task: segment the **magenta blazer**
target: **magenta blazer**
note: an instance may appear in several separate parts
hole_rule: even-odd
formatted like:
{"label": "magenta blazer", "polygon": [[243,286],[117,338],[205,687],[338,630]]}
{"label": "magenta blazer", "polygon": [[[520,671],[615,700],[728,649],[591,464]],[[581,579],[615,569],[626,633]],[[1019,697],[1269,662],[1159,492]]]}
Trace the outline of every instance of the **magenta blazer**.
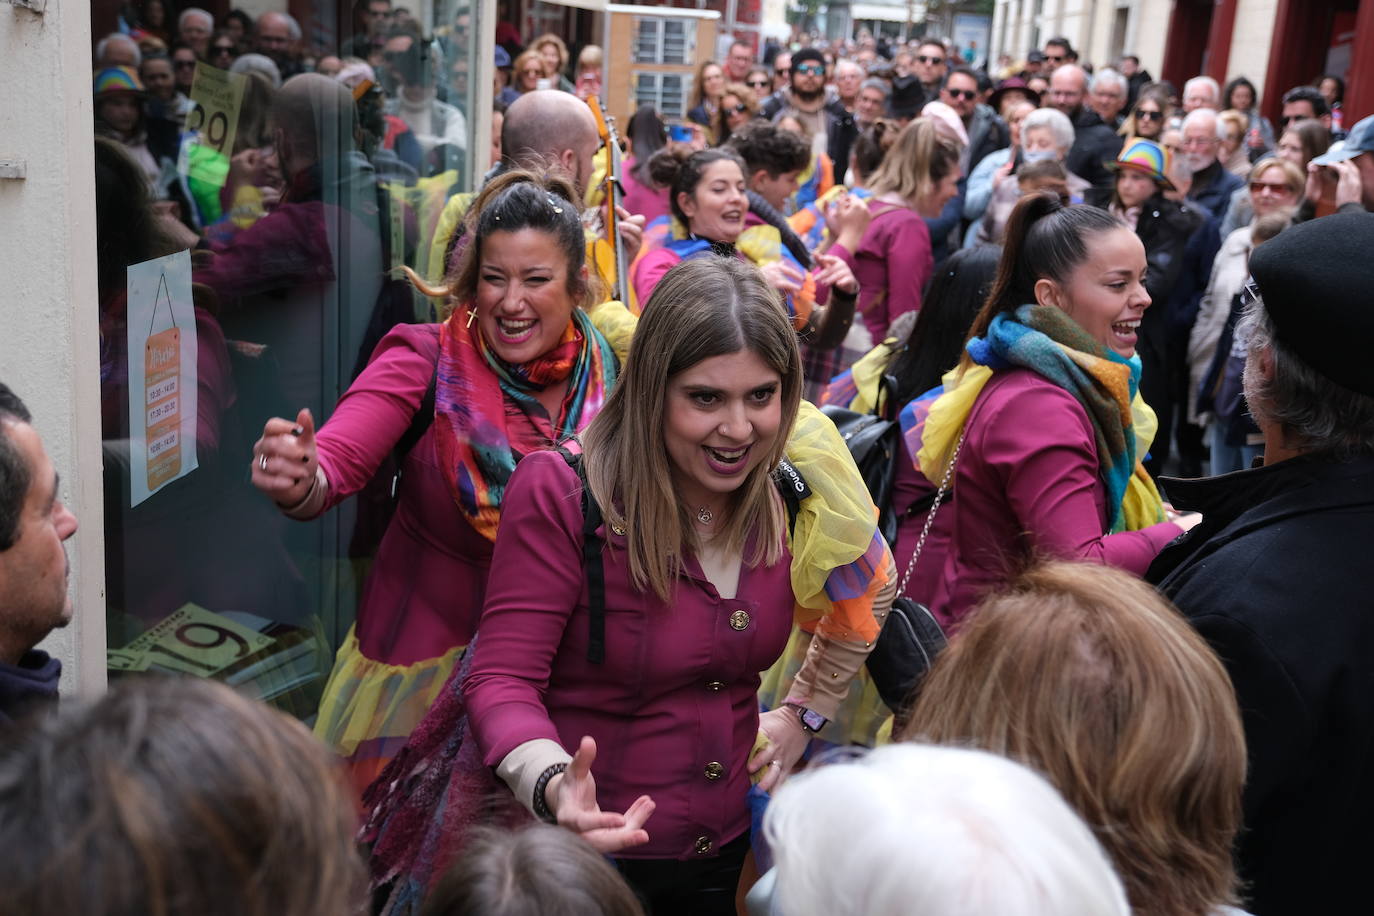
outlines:
{"label": "magenta blazer", "polygon": [[582,517],[578,477],[557,452],[536,452],[521,460],[508,485],[472,666],[464,685],[474,734],[486,764],[494,766],[525,740],[548,738],[574,753],[583,734],[595,738],[599,754],[592,768],[602,809],[623,812],[641,793],[652,796],[657,808],[646,824],[650,842],[620,854],[626,858],[696,859],[715,852],[750,829],[748,760],[757,733],[759,674],[781,656],[792,629],[794,604],[788,553],[773,567],[742,568],[736,598],[722,598],[690,555],[669,603],[631,585],[622,537],[603,528],[605,585],[605,661],[599,665],[587,661],[589,622],[586,576],[582,561]]}
{"label": "magenta blazer", "polygon": [[983,595],[1005,583],[1018,567],[1033,556],[1103,563],[1143,576],[1154,556],[1182,530],[1170,521],[1137,531],[1107,534],[1108,516],[1094,433],[1086,412],[1073,395],[1029,369],[1017,368],[997,372],[979,395],[967,421],[965,442],[954,475],[954,500],[941,510],[936,523],[954,524],[931,607],[944,626],[956,626]]}

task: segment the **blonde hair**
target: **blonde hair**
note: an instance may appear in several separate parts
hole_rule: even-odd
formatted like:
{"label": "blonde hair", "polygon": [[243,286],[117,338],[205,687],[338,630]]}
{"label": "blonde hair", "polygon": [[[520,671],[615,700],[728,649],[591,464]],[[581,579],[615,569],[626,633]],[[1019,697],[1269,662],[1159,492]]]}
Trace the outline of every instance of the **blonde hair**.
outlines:
{"label": "blonde hair", "polygon": [[1188,622],[1151,587],[1128,573],[1097,565],[1053,562],[1030,569],[1005,590],[984,600],[927,675],[902,737],[976,746],[1030,765],[1046,775],[1092,828],[1115,862],[1135,911],[1156,916],[1194,916],[1235,900],[1236,879],[1230,851],[1241,820],[1241,792],[1245,776],[1245,743],[1235,695],[1220,660]]}
{"label": "blonde hair", "polygon": [[555,75],[548,72],[547,63],[537,49],[531,47],[516,57],[512,67],[513,77],[517,86],[521,91],[525,91],[523,83],[523,69],[530,61],[538,61],[544,79]]}
{"label": "blonde hair", "polygon": [[580,50],[577,60],[577,67],[579,71],[585,69],[602,69],[604,62],[604,53],[602,47],[595,45],[586,45]]}
{"label": "blonde hair", "polygon": [[882,163],[868,179],[868,188],[876,196],[892,192],[912,204],[932,193],[938,183],[953,169],[957,169],[960,153],[959,143],[940,133],[930,118],[917,118],[903,128],[884,157]]}
{"label": "blonde hair", "polygon": [[[558,54],[560,71],[566,68],[569,60],[569,52],[566,44],[561,37],[553,33],[545,33],[532,41],[528,47],[538,54],[545,45],[553,44]],[[547,75],[556,77],[561,74],[555,73]]]}
{"label": "blonde hair", "polygon": [[1217,116],[1219,123],[1225,126],[1227,134],[1225,140],[1234,141],[1238,143],[1243,140],[1248,127],[1249,121],[1247,115],[1232,109],[1221,111]]}
{"label": "blonde hair", "polygon": [[750,567],[780,561],[787,521],[770,476],[782,457],[800,402],[802,379],[796,334],[778,295],[757,269],[736,259],[711,256],[682,262],[666,273],[646,304],[621,376],[605,406],[583,433],[584,465],[589,486],[609,525],[626,528],[628,563],[633,584],[668,602],[685,553],[701,548],[692,517],[680,501],[663,438],[669,385],[673,377],[706,359],[745,351],[753,352],[782,378],[779,398],[782,421],[772,446],[736,491],[716,541],[730,554],[743,552],[747,537],[756,534],[755,547],[744,560]]}
{"label": "blonde hair", "polygon": [[1301,199],[1304,195],[1306,183],[1306,177],[1301,169],[1293,162],[1272,155],[1261,159],[1255,163],[1249,174],[1249,180],[1255,180],[1261,177],[1264,172],[1277,167],[1283,174],[1283,179],[1297,199]]}

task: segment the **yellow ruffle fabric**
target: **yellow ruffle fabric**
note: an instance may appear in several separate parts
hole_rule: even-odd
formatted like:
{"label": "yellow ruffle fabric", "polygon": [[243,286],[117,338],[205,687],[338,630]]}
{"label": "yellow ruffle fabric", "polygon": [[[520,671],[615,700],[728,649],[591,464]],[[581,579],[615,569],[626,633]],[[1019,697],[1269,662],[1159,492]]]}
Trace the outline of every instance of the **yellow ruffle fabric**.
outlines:
{"label": "yellow ruffle fabric", "polygon": [[344,759],[350,778],[359,793],[371,783],[394,755],[400,751],[413,729],[419,724],[457,664],[464,647],[454,647],[438,657],[423,660],[410,665],[390,665],[369,658],[362,654],[354,631],[351,627],[338,653],[321,701],[313,733]]}

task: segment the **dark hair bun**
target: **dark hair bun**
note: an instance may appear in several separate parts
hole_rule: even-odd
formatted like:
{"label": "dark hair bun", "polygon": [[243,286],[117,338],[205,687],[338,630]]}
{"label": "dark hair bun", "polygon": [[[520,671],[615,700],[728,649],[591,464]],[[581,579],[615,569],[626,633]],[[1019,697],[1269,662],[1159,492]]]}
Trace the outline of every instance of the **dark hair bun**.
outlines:
{"label": "dark hair bun", "polygon": [[648,162],[648,173],[651,181],[656,185],[663,187],[671,187],[676,181],[686,160],[691,154],[689,150],[667,146],[655,152]]}

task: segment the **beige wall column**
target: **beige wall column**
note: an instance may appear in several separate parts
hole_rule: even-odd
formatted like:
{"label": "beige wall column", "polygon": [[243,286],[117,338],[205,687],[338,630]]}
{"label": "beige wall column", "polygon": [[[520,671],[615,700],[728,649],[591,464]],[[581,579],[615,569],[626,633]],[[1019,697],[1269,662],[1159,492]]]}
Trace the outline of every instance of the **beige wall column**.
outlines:
{"label": "beige wall column", "polygon": [[0,176],[0,202],[0,377],[25,400],[62,479],[61,496],[78,517],[80,528],[68,545],[76,617],[69,628],[55,632],[43,646],[64,662],[63,691],[99,691],[105,686],[105,619],[97,297],[89,5],[65,0],[29,0],[41,10],[14,5],[14,0],[0,0],[0,85],[7,87],[0,113]]}

